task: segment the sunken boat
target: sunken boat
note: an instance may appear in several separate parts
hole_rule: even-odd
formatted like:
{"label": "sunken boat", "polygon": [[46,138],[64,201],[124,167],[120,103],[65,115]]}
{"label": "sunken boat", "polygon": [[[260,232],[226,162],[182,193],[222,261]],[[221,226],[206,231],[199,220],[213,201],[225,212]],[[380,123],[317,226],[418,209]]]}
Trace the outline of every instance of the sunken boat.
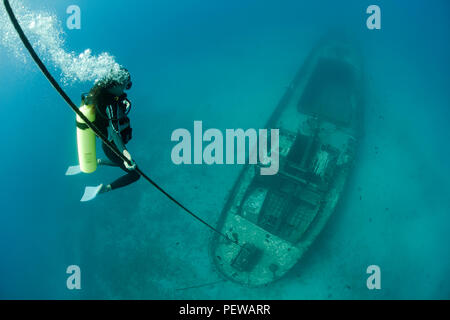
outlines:
{"label": "sunken boat", "polygon": [[219,219],[218,229],[233,241],[214,234],[210,247],[212,259],[220,274],[227,279],[245,286],[254,287],[266,285],[282,277],[298,262],[320,233],[339,202],[353,166],[362,125],[363,97],[362,91],[363,75],[361,55],[347,40],[322,39],[310,53],[286,91],[269,120],[267,128],[279,129],[279,173],[272,176],[261,176],[257,166],[245,165],[233,187]]}

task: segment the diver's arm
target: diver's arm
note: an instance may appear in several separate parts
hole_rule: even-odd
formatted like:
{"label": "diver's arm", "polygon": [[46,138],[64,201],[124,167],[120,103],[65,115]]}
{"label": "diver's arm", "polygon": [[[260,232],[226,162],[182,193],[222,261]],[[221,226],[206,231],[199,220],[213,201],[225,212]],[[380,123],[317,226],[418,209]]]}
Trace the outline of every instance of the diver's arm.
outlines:
{"label": "diver's arm", "polygon": [[109,140],[114,142],[118,149],[122,152],[126,149],[125,148],[122,138],[119,131],[119,124],[117,120],[118,115],[118,111],[116,106],[114,105],[110,105],[106,107],[106,113],[108,117],[108,120],[109,124],[107,129],[108,131],[108,138]]}
{"label": "diver's arm", "polygon": [[[129,170],[133,170],[136,168],[136,164],[134,160],[132,159],[131,155],[124,145],[122,138],[119,133],[114,130],[111,130],[110,136],[117,147],[126,158],[130,160],[131,164],[131,165],[127,163],[129,162],[124,161],[124,166]],[[110,129],[109,127],[108,130]]]}
{"label": "diver's arm", "polygon": [[115,120],[118,114],[113,111],[117,111],[112,106],[108,106],[107,113],[108,111],[109,121],[108,132],[109,140],[114,142],[114,143],[118,149],[125,157],[129,159],[132,164],[133,165],[129,165],[125,160],[124,164],[127,169],[132,170],[136,168],[136,164],[132,159],[130,154],[126,148],[122,138],[119,131],[119,127],[117,121],[113,121]]}
{"label": "diver's arm", "polygon": [[111,141],[112,140],[119,150],[120,151],[123,153],[124,150],[126,150],[126,148],[124,144],[121,136],[119,132],[117,132],[111,125],[108,127],[108,131],[109,135]]}

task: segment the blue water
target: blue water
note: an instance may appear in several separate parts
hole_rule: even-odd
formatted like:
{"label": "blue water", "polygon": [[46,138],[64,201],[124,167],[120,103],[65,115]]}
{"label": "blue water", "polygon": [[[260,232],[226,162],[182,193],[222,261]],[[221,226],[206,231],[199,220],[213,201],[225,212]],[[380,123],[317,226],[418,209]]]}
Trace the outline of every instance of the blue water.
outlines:
{"label": "blue water", "polygon": [[[127,188],[103,195],[91,203],[78,202],[85,186],[112,181],[122,173],[117,170],[100,168],[94,175],[65,177],[65,169],[77,161],[74,115],[32,62],[6,45],[0,46],[0,96],[2,100],[1,149],[0,278],[0,298],[77,299],[83,298],[170,299],[450,299],[450,249],[450,185],[449,146],[450,94],[448,89],[449,65],[449,4],[447,0],[397,2],[389,1],[208,1],[193,0],[109,1],[49,0],[44,4],[23,0],[23,4],[30,9],[53,13],[61,22],[65,51],[81,53],[89,47],[94,55],[107,52],[131,71],[134,85],[129,95],[135,107],[130,114],[135,136],[128,147],[141,168],[178,199],[211,223],[215,223],[241,166],[175,166],[170,159],[172,131],[178,128],[193,130],[193,120],[201,120],[209,128],[262,128],[307,54],[323,34],[334,28],[345,28],[363,47],[368,88],[363,137],[357,164],[343,200],[321,235],[301,262],[281,280],[265,288],[249,289],[227,282],[203,286],[220,280],[208,256],[210,231],[179,209],[143,180]],[[79,264],[82,271],[82,290],[69,291],[66,287],[66,267]],[[366,8],[371,4],[379,4],[382,14],[382,29],[370,31],[366,27]],[[77,4],[82,12],[82,30],[68,30],[65,26],[67,6]],[[77,104],[81,93],[89,90],[92,81],[74,81],[65,84],[64,88]],[[374,264],[381,267],[381,290],[368,290],[366,268]],[[64,80],[60,70],[44,52],[40,52],[58,80]]]}

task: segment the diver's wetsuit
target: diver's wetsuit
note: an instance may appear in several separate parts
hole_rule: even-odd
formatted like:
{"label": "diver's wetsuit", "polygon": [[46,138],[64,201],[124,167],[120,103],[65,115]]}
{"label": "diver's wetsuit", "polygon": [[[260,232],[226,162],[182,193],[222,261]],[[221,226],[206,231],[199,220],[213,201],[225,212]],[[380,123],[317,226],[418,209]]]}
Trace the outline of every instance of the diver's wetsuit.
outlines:
{"label": "diver's wetsuit", "polygon": [[107,147],[105,143],[102,143],[102,148],[106,156],[119,167],[125,171],[127,172],[127,173],[110,184],[111,186],[111,190],[112,190],[126,186],[139,180],[140,176],[136,171],[132,170],[128,170],[125,166],[122,160],[112,151]]}
{"label": "diver's wetsuit", "polygon": [[[105,136],[109,136],[108,129],[116,131],[119,135],[123,145],[126,145],[131,138],[131,129],[129,126],[129,120],[122,108],[123,105],[118,102],[114,100],[113,96],[106,94],[102,97],[107,98],[103,101],[108,103],[103,103],[97,106],[97,115],[95,123]],[[102,143],[102,148],[108,159],[127,173],[110,184],[112,190],[126,186],[139,180],[140,176],[136,171],[127,169],[122,160],[114,152],[109,149],[105,143]],[[117,147],[116,143],[110,139],[111,142]],[[120,98],[126,98],[125,94]],[[110,164],[104,163],[104,165],[112,165]],[[122,128],[125,123],[125,129]]]}

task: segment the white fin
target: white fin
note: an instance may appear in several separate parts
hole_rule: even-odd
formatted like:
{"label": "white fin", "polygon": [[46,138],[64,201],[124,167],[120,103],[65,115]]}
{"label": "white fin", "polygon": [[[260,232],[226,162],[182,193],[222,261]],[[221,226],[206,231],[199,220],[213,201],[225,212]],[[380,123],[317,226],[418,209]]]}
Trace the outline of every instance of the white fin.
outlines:
{"label": "white fin", "polygon": [[85,190],[84,194],[81,200],[79,201],[83,202],[87,202],[92,200],[96,198],[103,186],[103,184],[100,185],[96,187],[86,187]]}
{"label": "white fin", "polygon": [[79,165],[75,166],[72,166],[68,167],[68,168],[65,174],[66,176],[70,176],[77,175],[81,173],[82,173]]}

